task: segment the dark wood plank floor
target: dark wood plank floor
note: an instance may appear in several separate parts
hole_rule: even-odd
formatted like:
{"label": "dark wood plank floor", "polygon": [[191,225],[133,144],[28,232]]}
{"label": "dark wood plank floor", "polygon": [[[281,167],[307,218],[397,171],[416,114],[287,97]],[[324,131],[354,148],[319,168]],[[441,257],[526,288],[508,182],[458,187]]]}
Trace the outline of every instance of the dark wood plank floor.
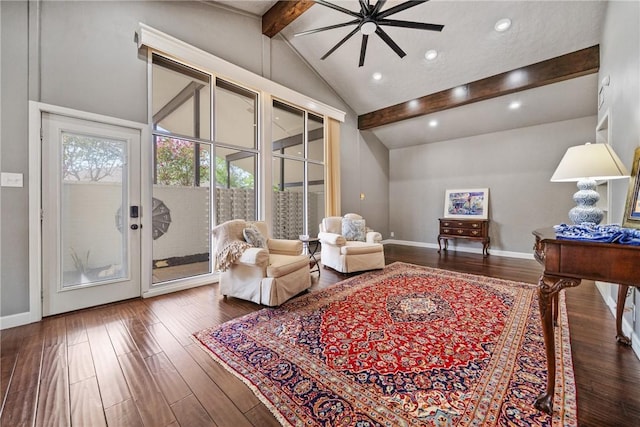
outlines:
{"label": "dark wood plank floor", "polygon": [[[193,332],[259,309],[258,305],[231,298],[224,300],[218,293],[217,284],[144,300],[138,299],[49,318],[38,323],[1,331],[0,426],[234,426],[274,426],[279,424],[247,387],[205,354],[190,338]],[[580,426],[640,426],[640,362],[630,348],[616,345],[614,320],[591,281],[566,292],[578,396],[578,413]],[[541,269],[535,261],[493,257],[483,259],[480,255],[450,252],[441,256],[434,250],[388,244],[385,248],[387,262],[401,261],[464,272],[533,283],[537,282]],[[323,269],[321,278],[314,281],[314,289],[323,288],[348,277],[328,269]]]}

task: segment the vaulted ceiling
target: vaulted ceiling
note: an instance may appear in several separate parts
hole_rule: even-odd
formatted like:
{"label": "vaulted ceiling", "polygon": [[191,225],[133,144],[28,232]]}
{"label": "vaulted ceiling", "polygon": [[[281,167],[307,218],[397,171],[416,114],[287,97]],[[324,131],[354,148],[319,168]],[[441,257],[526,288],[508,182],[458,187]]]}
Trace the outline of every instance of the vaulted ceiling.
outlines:
{"label": "vaulted ceiling", "polygon": [[[359,116],[359,128],[370,130],[390,149],[593,115],[597,114],[597,102],[599,57],[598,48],[607,3],[603,1],[490,1],[434,0],[422,3],[393,15],[394,19],[445,25],[441,32],[384,26],[384,30],[407,55],[402,59],[375,33],[369,37],[364,65],[358,67],[362,35],[358,31],[325,59],[320,58],[358,26],[353,25],[301,36],[295,34],[313,29],[351,21],[354,17],[308,0],[289,1],[221,1],[227,5],[262,17],[263,33],[271,37],[283,37],[319,74]],[[358,1],[328,1],[358,13],[361,6]],[[502,18],[511,19],[511,26],[506,32],[497,32],[493,26]],[[425,52],[435,50],[439,53],[434,60],[426,60]],[[382,11],[404,2],[389,0]],[[381,78],[373,79],[376,72]]]}

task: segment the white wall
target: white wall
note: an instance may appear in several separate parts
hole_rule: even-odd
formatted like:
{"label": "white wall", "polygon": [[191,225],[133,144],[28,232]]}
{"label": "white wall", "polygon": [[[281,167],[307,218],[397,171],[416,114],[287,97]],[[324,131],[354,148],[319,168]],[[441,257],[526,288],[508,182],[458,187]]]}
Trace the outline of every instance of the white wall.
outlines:
{"label": "white wall", "polygon": [[[390,229],[398,240],[437,244],[438,218],[443,217],[445,189],[489,188],[489,209],[491,248],[507,252],[530,254],[533,242],[532,230],[569,221],[566,214],[574,204],[571,197],[577,189],[574,183],[550,183],[550,178],[567,148],[593,140],[595,136],[596,116],[553,123],[398,149],[390,150]],[[459,247],[477,247],[478,243],[459,240]]]}
{"label": "white wall", "polygon": [[[106,266],[119,262],[122,245],[122,235],[116,226],[116,216],[121,205],[121,187],[116,183],[93,183],[80,182],[64,184],[64,207],[70,209],[63,225],[64,247],[73,249],[82,260],[89,253],[89,268]],[[161,200],[170,211],[171,223],[166,233],[153,242],[153,260],[200,254],[209,252],[209,188],[154,186],[154,198]],[[71,251],[65,250],[63,255],[63,271],[75,271]],[[128,214],[126,208],[124,214]]]}
{"label": "white wall", "polygon": [[[610,116],[609,125],[611,129],[611,143],[617,153],[631,172],[634,150],[640,145],[640,2],[609,1],[600,48],[601,56],[599,75],[601,82],[604,77],[609,76],[611,85],[603,87],[604,102],[598,113],[599,120],[608,111]],[[627,305],[633,308],[624,315],[626,335],[633,331],[632,339],[635,352],[640,356],[640,292],[636,289],[631,297],[627,299]],[[613,223],[622,223],[629,181],[625,180],[611,181],[612,191],[612,207],[610,215]],[[617,286],[600,287],[604,297],[614,313],[617,296]]]}
{"label": "white wall", "polygon": [[179,257],[206,253],[210,253],[209,244],[210,227],[209,222],[209,188],[201,187],[179,187],[154,185],[153,197],[162,201],[170,211],[171,223],[167,231],[164,235],[153,241],[153,260],[160,260],[172,257]]}
{"label": "white wall", "polygon": [[[63,189],[62,208],[64,213],[63,218],[62,231],[63,247],[61,255],[64,272],[75,271],[72,253],[76,254],[81,260],[88,261],[87,267],[92,268],[108,266],[112,264],[119,264],[122,259],[122,235],[116,226],[116,215],[121,205],[122,195],[121,186],[115,183],[95,183],[73,182],[64,184]],[[125,207],[125,216],[128,213]]]}

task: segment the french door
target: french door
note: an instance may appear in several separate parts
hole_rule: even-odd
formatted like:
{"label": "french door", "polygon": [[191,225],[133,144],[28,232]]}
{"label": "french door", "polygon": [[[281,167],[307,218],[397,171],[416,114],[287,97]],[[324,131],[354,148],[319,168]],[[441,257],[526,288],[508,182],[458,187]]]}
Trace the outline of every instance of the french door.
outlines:
{"label": "french door", "polygon": [[43,112],[42,117],[42,243],[43,316],[51,315],[140,296],[141,292],[141,219],[142,213],[140,198],[140,130]]}

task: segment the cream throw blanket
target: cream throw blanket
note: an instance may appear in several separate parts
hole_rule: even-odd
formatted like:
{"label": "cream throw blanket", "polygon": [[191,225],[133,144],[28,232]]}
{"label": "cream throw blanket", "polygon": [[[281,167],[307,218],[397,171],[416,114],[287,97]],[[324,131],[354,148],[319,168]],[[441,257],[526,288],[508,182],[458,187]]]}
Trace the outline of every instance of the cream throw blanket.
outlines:
{"label": "cream throw blanket", "polygon": [[214,239],[215,255],[215,270],[222,271],[226,271],[242,254],[246,249],[252,247],[243,239],[243,230],[247,225],[246,220],[230,220],[213,228],[212,233]]}

